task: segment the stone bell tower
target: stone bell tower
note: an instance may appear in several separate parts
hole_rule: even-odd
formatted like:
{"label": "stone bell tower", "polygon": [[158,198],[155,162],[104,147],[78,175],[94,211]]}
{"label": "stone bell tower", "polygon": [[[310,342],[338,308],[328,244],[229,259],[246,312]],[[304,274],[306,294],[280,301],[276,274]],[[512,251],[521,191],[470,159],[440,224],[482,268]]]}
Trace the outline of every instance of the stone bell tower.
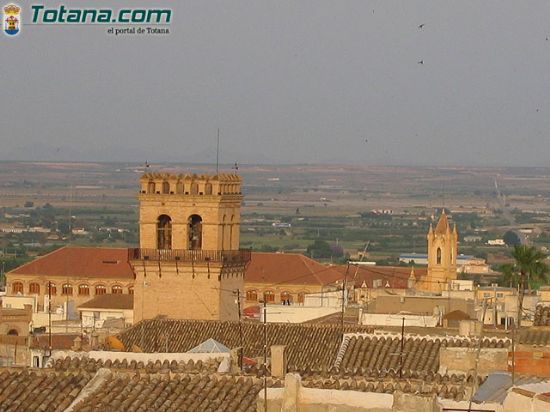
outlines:
{"label": "stone bell tower", "polygon": [[146,173],[140,178],[139,208],[140,248],[129,250],[129,258],[136,274],[134,304],[134,321],[160,316],[183,319],[238,320],[238,310],[234,291],[243,290],[245,265],[250,261],[250,251],[239,251],[240,208],[242,197],[240,188],[241,178],[235,174],[201,175],[179,175],[164,173]]}
{"label": "stone bell tower", "polygon": [[457,267],[456,263],[457,253],[458,235],[455,224],[451,230],[447,215],[443,210],[435,229],[430,225],[429,231],[427,236],[428,244],[428,268],[427,275],[424,280],[423,289],[439,292],[448,289],[449,281],[457,278]]}

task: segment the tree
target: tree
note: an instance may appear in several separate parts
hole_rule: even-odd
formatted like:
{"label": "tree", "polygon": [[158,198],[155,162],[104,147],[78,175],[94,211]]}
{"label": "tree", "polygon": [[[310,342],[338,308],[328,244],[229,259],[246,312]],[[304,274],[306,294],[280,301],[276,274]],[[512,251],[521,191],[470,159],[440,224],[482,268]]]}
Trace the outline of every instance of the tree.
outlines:
{"label": "tree", "polygon": [[313,258],[330,258],[332,255],[332,251],[330,245],[325,241],[321,240],[317,240],[312,244],[307,247],[307,255]]}
{"label": "tree", "polygon": [[521,243],[521,239],[517,233],[511,230],[504,233],[503,237],[503,241],[505,242],[507,246],[511,246],[520,245]]}
{"label": "tree", "polygon": [[544,261],[547,258],[545,254],[533,246],[521,245],[515,245],[512,253],[515,263],[504,267],[504,276],[508,278],[513,284],[517,283],[519,287],[517,323],[518,328],[520,325],[526,284],[534,282],[546,281],[550,269]]}

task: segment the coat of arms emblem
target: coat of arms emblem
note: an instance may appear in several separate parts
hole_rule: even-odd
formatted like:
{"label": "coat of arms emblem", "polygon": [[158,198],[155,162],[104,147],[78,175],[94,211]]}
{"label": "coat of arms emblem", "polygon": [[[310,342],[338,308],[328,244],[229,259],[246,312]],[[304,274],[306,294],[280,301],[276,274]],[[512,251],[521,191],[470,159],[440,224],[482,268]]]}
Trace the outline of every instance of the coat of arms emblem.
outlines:
{"label": "coat of arms emblem", "polygon": [[3,8],[3,24],[4,32],[8,35],[12,36],[17,35],[20,31],[20,24],[21,20],[20,15],[21,8],[14,4],[9,4]]}

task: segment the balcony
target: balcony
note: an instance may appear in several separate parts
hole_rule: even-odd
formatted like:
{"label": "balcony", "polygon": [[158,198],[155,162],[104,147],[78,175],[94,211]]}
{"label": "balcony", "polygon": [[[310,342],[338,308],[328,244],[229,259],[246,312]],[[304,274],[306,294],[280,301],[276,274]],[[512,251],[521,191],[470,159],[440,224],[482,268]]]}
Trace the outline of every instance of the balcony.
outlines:
{"label": "balcony", "polygon": [[174,262],[178,261],[188,263],[211,263],[234,264],[247,264],[251,259],[251,250],[233,250],[229,251],[215,250],[195,250],[173,249],[154,249],[130,248],[128,251],[128,257],[129,261],[134,260],[142,260],[163,261]]}

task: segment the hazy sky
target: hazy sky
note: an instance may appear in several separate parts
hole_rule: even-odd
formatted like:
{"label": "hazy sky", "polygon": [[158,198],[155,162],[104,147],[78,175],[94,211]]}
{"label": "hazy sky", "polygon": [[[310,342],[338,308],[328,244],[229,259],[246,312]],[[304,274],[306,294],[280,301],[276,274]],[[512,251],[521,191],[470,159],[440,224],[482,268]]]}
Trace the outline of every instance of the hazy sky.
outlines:
{"label": "hazy sky", "polygon": [[[370,1],[274,0],[114,1],[66,1],[65,6],[106,5],[116,8],[128,5],[169,6],[175,10],[169,36],[107,36],[105,26],[25,26],[17,39],[1,35],[0,159],[4,160],[195,161],[214,161],[217,127],[221,129],[222,162],[340,162],[374,164],[515,165],[550,165],[550,39],[550,1]],[[28,21],[30,0],[20,0]],[[44,2],[56,6],[61,2]]]}

